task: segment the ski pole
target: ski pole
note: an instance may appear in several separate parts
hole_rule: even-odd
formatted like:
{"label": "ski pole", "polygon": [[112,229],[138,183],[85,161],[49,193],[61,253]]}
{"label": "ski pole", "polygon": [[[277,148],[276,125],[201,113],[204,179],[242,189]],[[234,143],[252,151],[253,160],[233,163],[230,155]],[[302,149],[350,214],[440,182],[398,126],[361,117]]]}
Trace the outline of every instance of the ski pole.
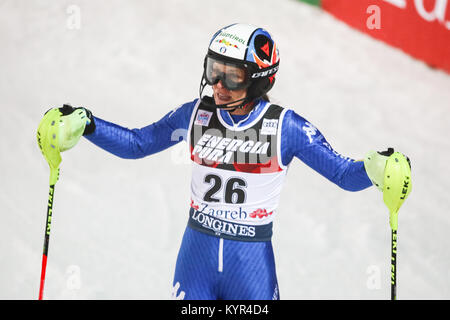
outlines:
{"label": "ski pole", "polygon": [[398,241],[397,237],[398,221],[398,212],[401,206],[408,196],[411,191],[412,186],[411,181],[411,169],[409,160],[402,154],[398,152],[395,152],[387,159],[384,176],[383,199],[385,204],[388,208],[390,213],[391,241],[391,300],[397,300],[397,257]]}
{"label": "ski pole", "polygon": [[40,149],[50,168],[49,198],[48,199],[46,224],[45,228],[44,243],[42,262],[39,295],[39,300],[43,299],[44,288],[50,235],[52,217],[55,185],[59,177],[59,166],[62,160],[61,156],[61,152],[71,149],[78,141],[83,134],[87,124],[90,124],[90,118],[88,117],[84,108],[74,108],[69,105],[65,105],[61,108],[53,108],[45,113],[38,127],[37,134],[37,141]]}
{"label": "ski pole", "polygon": [[44,287],[47,263],[48,249],[52,217],[55,185],[59,177],[59,166],[61,162],[61,158],[58,139],[59,133],[59,126],[61,114],[58,109],[52,109],[46,113],[40,123],[37,132],[37,139],[38,145],[50,168],[49,193],[47,208],[47,215],[45,229],[43,253],[42,259],[41,274],[39,293],[39,300],[43,300]]}

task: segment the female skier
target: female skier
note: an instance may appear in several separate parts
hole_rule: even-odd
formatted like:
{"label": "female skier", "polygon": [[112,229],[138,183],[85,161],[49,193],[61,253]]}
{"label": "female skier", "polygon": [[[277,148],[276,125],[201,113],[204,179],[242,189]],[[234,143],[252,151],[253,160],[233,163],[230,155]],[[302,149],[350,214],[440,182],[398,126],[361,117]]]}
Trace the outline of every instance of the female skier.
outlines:
{"label": "female skier", "polygon": [[[187,142],[192,163],[191,198],[187,207],[189,214],[188,221],[178,255],[173,283],[174,297],[188,299],[280,299],[271,239],[273,223],[288,166],[295,157],[343,189],[351,191],[363,190],[375,183],[380,189],[383,181],[383,167],[389,153],[371,152],[370,160],[358,161],[345,157],[334,151],[317,128],[293,111],[271,103],[267,94],[274,84],[280,61],[277,44],[265,29],[245,24],[234,24],[221,29],[212,36],[205,58],[199,98],[184,104],[170,112],[160,120],[140,129],[128,129],[93,116],[89,110],[65,105],[59,109],[61,115],[60,144],[73,146],[82,134],[95,145],[119,157],[130,159],[138,159],[164,150],[178,143],[179,132],[183,132],[182,138]],[[205,92],[206,88],[213,93],[209,97]]]}

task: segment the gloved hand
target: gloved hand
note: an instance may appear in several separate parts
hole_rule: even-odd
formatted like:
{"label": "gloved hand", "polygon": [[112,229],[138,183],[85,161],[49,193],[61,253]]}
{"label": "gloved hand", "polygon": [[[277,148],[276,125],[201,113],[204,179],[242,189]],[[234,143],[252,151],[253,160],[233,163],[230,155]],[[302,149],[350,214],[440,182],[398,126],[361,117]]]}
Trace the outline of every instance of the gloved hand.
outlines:
{"label": "gloved hand", "polygon": [[[92,114],[88,109],[80,107],[74,108],[71,106],[66,104],[61,107],[52,109],[58,109],[61,114],[58,131],[58,147],[61,152],[71,149],[79,140],[82,135],[87,135],[93,133],[95,129],[95,123],[93,119]],[[50,108],[46,113],[51,110]]]}
{"label": "gloved hand", "polygon": [[[385,151],[378,152],[374,151],[369,151],[366,155],[364,159],[364,164],[366,172],[368,176],[374,185],[381,191],[383,191],[384,178],[384,174],[387,160],[394,152],[394,148],[389,148]],[[411,167],[410,159],[406,156],[405,156],[407,160],[410,167]]]}
{"label": "gloved hand", "polygon": [[92,113],[87,109],[81,107],[75,108],[69,105],[65,104],[59,110],[62,114],[60,121],[59,134],[59,143],[60,151],[65,151],[71,149],[79,140],[81,136],[93,133],[95,129],[95,124],[93,120]]}

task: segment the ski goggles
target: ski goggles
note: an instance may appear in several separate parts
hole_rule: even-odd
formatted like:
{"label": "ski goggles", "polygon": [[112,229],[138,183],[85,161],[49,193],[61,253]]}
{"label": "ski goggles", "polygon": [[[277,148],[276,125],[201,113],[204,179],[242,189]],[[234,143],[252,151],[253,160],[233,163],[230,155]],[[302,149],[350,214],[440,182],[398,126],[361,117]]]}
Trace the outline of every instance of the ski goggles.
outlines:
{"label": "ski goggles", "polygon": [[238,90],[247,88],[250,84],[250,77],[249,73],[248,68],[245,64],[226,61],[220,60],[211,56],[207,56],[205,60],[204,72],[204,76],[206,83],[210,85],[214,85],[221,81],[225,88],[229,90]]}

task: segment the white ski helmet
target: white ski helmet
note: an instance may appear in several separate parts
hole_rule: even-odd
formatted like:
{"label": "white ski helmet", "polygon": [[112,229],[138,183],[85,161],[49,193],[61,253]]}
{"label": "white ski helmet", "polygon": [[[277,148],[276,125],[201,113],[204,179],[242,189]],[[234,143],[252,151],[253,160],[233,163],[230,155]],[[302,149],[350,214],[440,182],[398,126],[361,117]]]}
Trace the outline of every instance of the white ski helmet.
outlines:
{"label": "white ski helmet", "polygon": [[[267,31],[262,28],[247,24],[240,24],[236,23],[223,28],[214,34],[210,42],[207,53],[204,60],[204,69],[202,79],[200,86],[200,97],[202,101],[208,104],[212,104],[220,108],[228,107],[231,103],[242,102],[236,107],[241,107],[250,102],[263,96],[272,88],[275,81],[275,76],[279,66],[279,54],[277,46],[271,35]],[[215,105],[211,97],[202,97],[203,91],[206,85],[215,85],[220,79],[224,86],[230,90],[235,90],[247,88],[247,94],[245,98],[225,105]],[[232,77],[222,73],[212,72],[214,63],[218,63],[240,68],[245,71],[245,78],[238,81]]]}

